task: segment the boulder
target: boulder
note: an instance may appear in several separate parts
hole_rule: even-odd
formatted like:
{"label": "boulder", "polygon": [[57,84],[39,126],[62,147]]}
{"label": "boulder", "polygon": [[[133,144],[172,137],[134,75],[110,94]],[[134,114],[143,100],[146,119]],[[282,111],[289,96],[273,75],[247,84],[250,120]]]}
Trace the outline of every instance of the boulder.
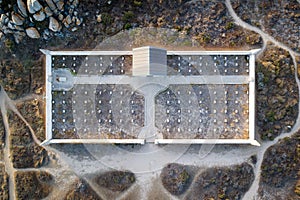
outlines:
{"label": "boulder", "polygon": [[67,29],[72,22],[72,19],[70,15],[68,15],[63,21],[63,22],[66,28],[67,26]]}
{"label": "boulder", "polygon": [[28,36],[29,37],[35,39],[40,38],[40,34],[36,28],[32,27],[26,29],[26,33]]}
{"label": "boulder", "polygon": [[96,15],[96,19],[98,23],[101,23],[102,21],[102,15],[100,14],[98,15]]}
{"label": "boulder", "polygon": [[56,7],[52,0],[45,0],[51,10],[54,11],[56,10]]}
{"label": "boulder", "polygon": [[22,17],[18,14],[13,12],[12,15],[12,22],[16,25],[23,25],[24,21],[24,18]]}
{"label": "boulder", "polygon": [[44,38],[42,39],[48,40],[50,37],[50,33],[49,29],[45,29],[42,35],[44,35],[42,37]]}
{"label": "boulder", "polygon": [[19,8],[20,13],[23,17],[27,17],[28,15],[27,16],[26,4],[21,0],[17,0],[18,10]]}
{"label": "boulder", "polygon": [[15,25],[10,21],[7,25],[8,28],[12,30],[16,29],[15,28]]}
{"label": "boulder", "polygon": [[29,13],[33,14],[42,9],[42,5],[40,4],[38,0],[27,0],[27,8],[29,12]]}
{"label": "boulder", "polygon": [[24,32],[24,28],[21,26],[15,25],[14,28],[18,31]]}
{"label": "boulder", "polygon": [[74,0],[72,4],[73,6],[77,7],[79,3],[79,0]]}
{"label": "boulder", "polygon": [[81,25],[82,21],[83,20],[76,17],[76,24],[77,26]]}
{"label": "boulder", "polygon": [[49,7],[45,7],[44,10],[45,13],[47,17],[49,17],[53,15],[53,13]]}
{"label": "boulder", "polygon": [[59,14],[58,17],[58,18],[61,22],[64,18],[63,14]]}
{"label": "boulder", "polygon": [[55,18],[51,17],[49,19],[49,29],[55,32],[56,32],[60,31],[62,27],[61,26],[60,24]]}
{"label": "boulder", "polygon": [[4,14],[1,14],[0,19],[0,23],[1,25],[5,25],[9,22],[9,18]]}
{"label": "boulder", "polygon": [[58,10],[62,11],[64,6],[64,2],[62,1],[58,1],[56,4],[56,5],[58,9]]}
{"label": "boulder", "polygon": [[6,27],[2,27],[2,31],[5,35],[10,34],[12,34],[14,31]]}
{"label": "boulder", "polygon": [[76,27],[74,27],[70,30],[73,32],[77,31],[79,29]]}
{"label": "boulder", "polygon": [[33,15],[34,19],[37,21],[43,21],[46,17],[45,13],[41,10],[42,11],[40,11]]}

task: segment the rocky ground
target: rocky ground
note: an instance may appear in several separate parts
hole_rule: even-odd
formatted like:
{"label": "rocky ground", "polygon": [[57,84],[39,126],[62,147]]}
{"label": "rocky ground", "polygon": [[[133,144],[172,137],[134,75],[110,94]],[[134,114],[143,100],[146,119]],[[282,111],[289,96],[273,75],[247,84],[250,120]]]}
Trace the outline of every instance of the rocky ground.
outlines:
{"label": "rocky ground", "polygon": [[[299,13],[300,1],[257,1],[239,0],[213,1],[188,1],[184,0],[172,1],[141,1],[105,0],[101,1],[53,0],[0,0],[0,83],[3,88],[0,94],[1,121],[0,126],[0,199],[105,199],[254,199],[300,199],[299,156],[299,82],[298,77],[300,73],[299,34],[300,19]],[[66,154],[70,145],[43,147],[39,146],[32,134],[42,141],[44,137],[44,127],[43,123],[44,109],[42,98],[44,91],[44,58],[38,49],[93,49],[102,41],[128,29],[149,27],[173,29],[178,33],[165,36],[165,32],[156,31],[153,35],[140,35],[130,32],[137,39],[118,43],[122,48],[131,42],[132,46],[144,44],[157,44],[174,48],[180,46],[186,48],[191,46],[203,49],[215,48],[238,49],[264,48],[257,58],[256,86],[257,90],[257,139],[262,143],[261,147],[233,146],[217,146],[204,158],[199,158],[197,149],[206,148],[201,146],[191,146],[181,159],[171,161],[157,170],[143,173],[137,173],[128,169],[112,169],[108,166],[104,167],[100,164],[91,166],[96,158],[89,154],[82,153],[84,146],[80,147],[81,151],[71,155]],[[122,151],[129,151],[137,154],[142,151],[143,147],[126,146]],[[16,114],[12,101],[32,128],[29,128]],[[70,166],[83,166],[80,173]],[[12,100],[4,98],[4,90]],[[131,159],[132,165],[139,165]],[[186,40],[181,37],[191,38]]]}

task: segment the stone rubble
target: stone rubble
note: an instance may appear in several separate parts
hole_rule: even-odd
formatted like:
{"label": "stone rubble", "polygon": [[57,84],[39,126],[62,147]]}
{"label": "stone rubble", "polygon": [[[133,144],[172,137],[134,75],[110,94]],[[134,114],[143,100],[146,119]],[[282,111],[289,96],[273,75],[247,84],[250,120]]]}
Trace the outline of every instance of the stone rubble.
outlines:
{"label": "stone rubble", "polygon": [[54,32],[55,33],[62,31],[63,26],[73,32],[78,30],[78,26],[82,25],[83,19],[79,16],[77,8],[79,4],[79,0],[17,0],[15,5],[8,4],[8,7],[11,7],[11,11],[5,11],[7,12],[0,15],[0,31],[1,29],[0,39],[6,37],[11,34],[17,44],[21,42],[23,38],[27,36],[34,39],[41,38],[47,40],[54,36]]}

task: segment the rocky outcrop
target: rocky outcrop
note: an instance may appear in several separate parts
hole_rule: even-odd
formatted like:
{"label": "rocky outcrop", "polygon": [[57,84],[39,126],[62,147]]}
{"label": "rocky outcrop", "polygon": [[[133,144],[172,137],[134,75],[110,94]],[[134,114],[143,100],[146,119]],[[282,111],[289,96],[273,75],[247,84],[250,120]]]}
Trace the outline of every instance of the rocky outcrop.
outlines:
{"label": "rocky outcrop", "polygon": [[35,39],[40,38],[40,34],[36,28],[32,27],[28,28],[26,30],[27,37],[28,36],[33,39]]}
{"label": "rocky outcrop", "polygon": [[34,39],[41,38],[41,37],[46,40],[54,36],[54,32],[60,32],[63,25],[68,29],[73,32],[78,30],[78,26],[82,25],[82,19],[78,15],[77,6],[78,8],[79,1],[71,0],[63,1],[65,0],[17,0],[16,3],[17,5],[13,7],[10,3],[7,10],[6,8],[6,13],[3,13],[5,10],[0,8],[1,15],[0,18],[0,38],[12,35],[16,43],[20,43],[24,37],[24,35]]}

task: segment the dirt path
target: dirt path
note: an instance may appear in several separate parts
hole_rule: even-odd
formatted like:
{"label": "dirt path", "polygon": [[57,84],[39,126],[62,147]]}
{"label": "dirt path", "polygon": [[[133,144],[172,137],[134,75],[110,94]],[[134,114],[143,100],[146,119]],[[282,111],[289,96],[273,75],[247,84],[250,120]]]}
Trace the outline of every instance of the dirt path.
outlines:
{"label": "dirt path", "polygon": [[[36,144],[40,146],[40,141],[36,138],[35,132],[30,125],[16,108],[16,104],[35,99],[41,99],[41,96],[33,94],[30,94],[22,98],[15,101],[11,100],[6,93],[0,84],[0,108],[3,120],[5,131],[5,146],[3,151],[4,157],[4,162],[2,162],[8,175],[9,181],[9,198],[13,200],[16,199],[16,188],[14,178],[14,173],[17,171],[27,172],[32,171],[40,172],[39,171],[43,170],[51,174],[55,177],[55,181],[59,183],[58,187],[54,185],[55,190],[50,194],[48,199],[56,199],[61,197],[61,194],[64,194],[69,191],[67,190],[72,182],[71,180],[75,180],[76,174],[70,175],[70,171],[67,164],[60,161],[61,163],[57,165],[57,164],[49,168],[47,167],[35,168],[15,169],[12,162],[11,157],[10,144],[11,146],[10,139],[10,135],[11,135],[8,118],[7,109],[12,110],[25,124],[29,129],[31,133],[33,139]],[[54,149],[47,147],[47,152],[57,155]],[[61,187],[62,184],[65,187]],[[68,174],[64,176],[64,174]]]}
{"label": "dirt path", "polygon": [[4,163],[5,169],[8,175],[9,187],[9,198],[14,200],[15,199],[15,189],[14,174],[15,170],[12,163],[11,159],[10,150],[10,143],[9,138],[10,134],[10,130],[7,113],[7,110],[6,105],[7,107],[6,96],[7,96],[2,86],[0,84],[0,107],[3,120],[3,122],[5,130],[5,147],[3,152],[4,154]]}

